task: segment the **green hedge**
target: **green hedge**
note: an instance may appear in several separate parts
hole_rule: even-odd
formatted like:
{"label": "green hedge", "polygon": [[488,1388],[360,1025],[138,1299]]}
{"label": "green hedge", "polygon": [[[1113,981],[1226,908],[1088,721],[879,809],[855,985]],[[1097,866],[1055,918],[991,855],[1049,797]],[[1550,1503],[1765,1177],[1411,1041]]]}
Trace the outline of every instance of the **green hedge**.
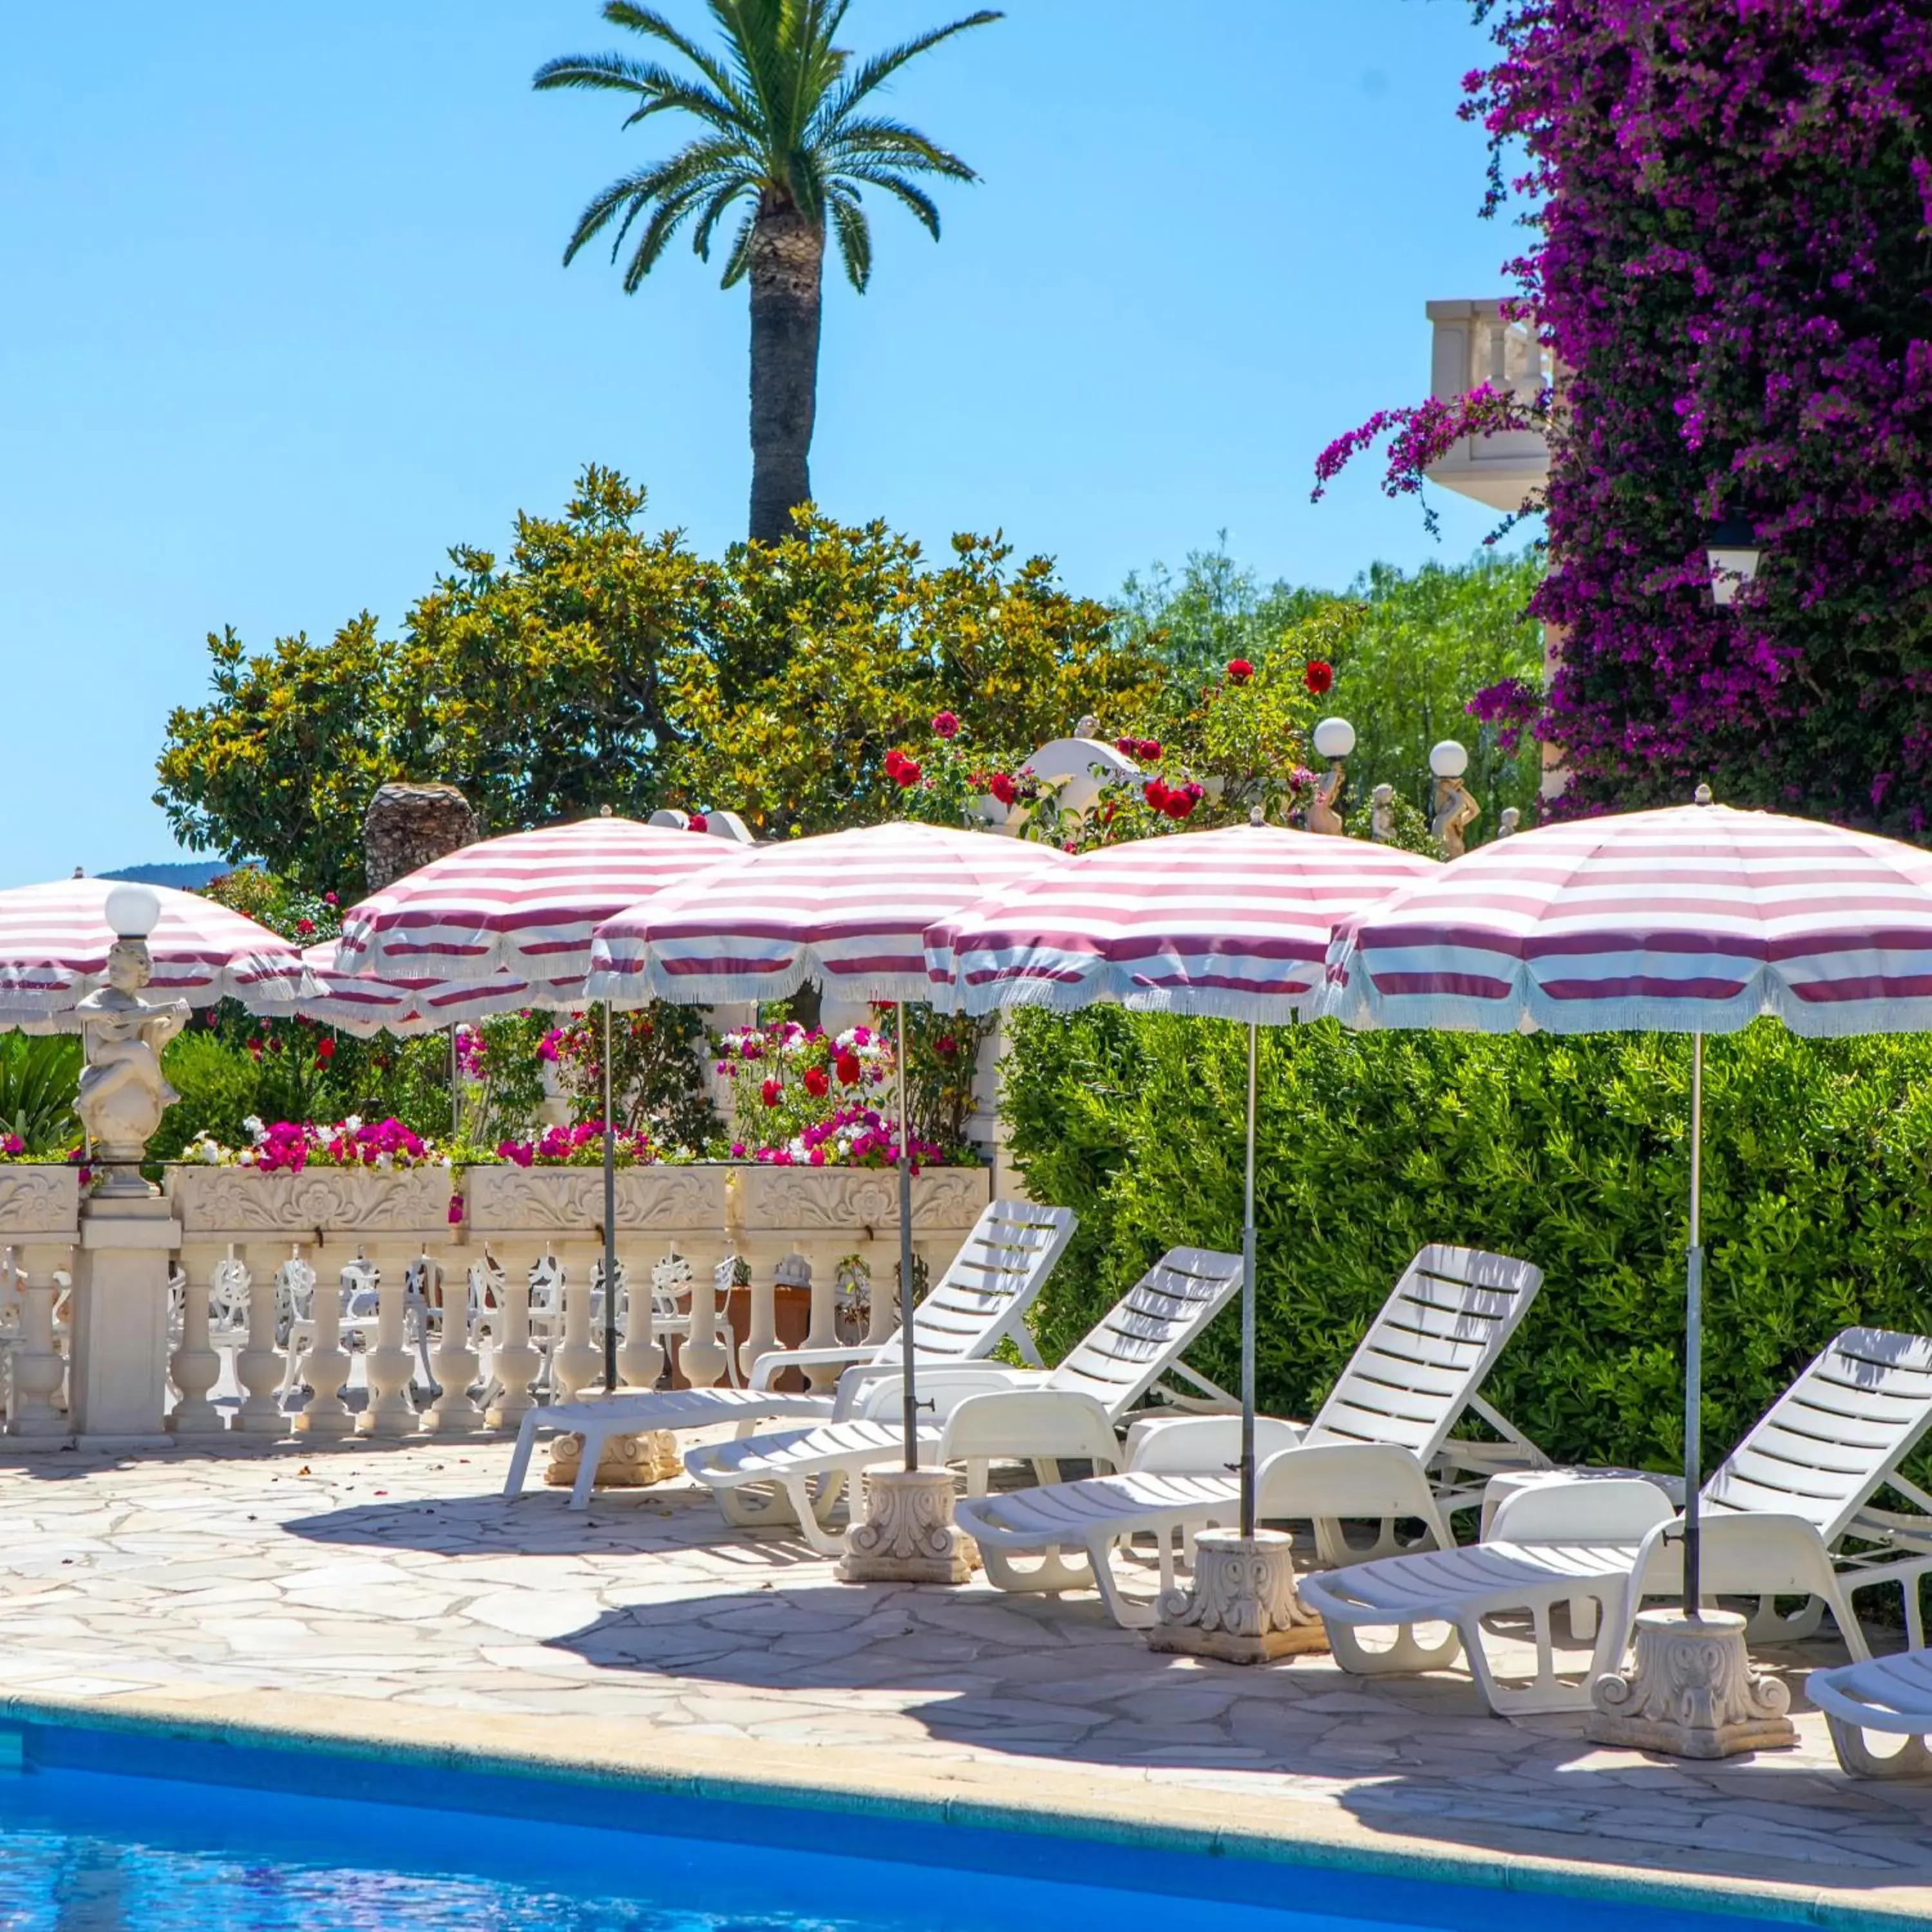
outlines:
{"label": "green hedge", "polygon": [[[1532,1258],[1545,1270],[1545,1288],[1487,1388],[1503,1411],[1557,1458],[1668,1468],[1681,1461],[1681,1358],[1690,1042],[1669,1036],[1486,1038],[1406,1033],[1352,1035],[1328,1022],[1262,1034],[1258,1188],[1260,1401],[1265,1411],[1306,1417],[1317,1405],[1405,1262],[1428,1240],[1468,1243]],[[1932,1039],[1804,1042],[1766,1023],[1706,1046],[1705,1180],[1708,1308],[1704,1421],[1709,1461],[1729,1448],[1827,1338],[1854,1322],[1932,1332]],[[1164,1247],[1184,1243],[1239,1249],[1246,1031],[1229,1024],[1094,1011],[1076,1017],[1016,1016],[1003,1100],[1015,1158],[1036,1198],[1076,1208],[1082,1226],[1042,1301],[1042,1344],[1060,1351]],[[1202,1347],[1198,1365],[1234,1387],[1237,1330],[1226,1316]]]}

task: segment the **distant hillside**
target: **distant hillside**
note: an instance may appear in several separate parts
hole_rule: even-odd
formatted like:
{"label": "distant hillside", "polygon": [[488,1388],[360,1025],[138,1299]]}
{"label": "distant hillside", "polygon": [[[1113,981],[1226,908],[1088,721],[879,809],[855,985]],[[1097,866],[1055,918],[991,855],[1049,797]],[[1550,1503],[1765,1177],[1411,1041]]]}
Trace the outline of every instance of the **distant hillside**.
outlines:
{"label": "distant hillside", "polygon": [[198,861],[140,865],[100,874],[97,876],[110,880],[156,884],[184,890],[197,890],[215,878],[235,868],[231,862]]}

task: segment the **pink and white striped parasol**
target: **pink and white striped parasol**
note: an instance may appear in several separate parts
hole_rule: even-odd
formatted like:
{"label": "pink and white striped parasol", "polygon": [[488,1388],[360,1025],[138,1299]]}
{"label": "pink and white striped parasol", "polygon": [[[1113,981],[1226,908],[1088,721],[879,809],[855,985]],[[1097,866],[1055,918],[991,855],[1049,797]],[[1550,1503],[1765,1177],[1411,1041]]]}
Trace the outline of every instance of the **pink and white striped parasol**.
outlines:
{"label": "pink and white striped parasol", "polygon": [[1870,834],[1779,814],[1696,805],[1575,821],[1539,829],[1483,848],[1365,913],[1336,935],[1324,1008],[1351,1024],[1506,1031],[1527,1024],[1556,1033],[1646,1030],[1724,1034],[1770,1014],[1800,1034],[1820,1036],[1932,1030],[1932,853]]}
{"label": "pink and white striped parasol", "polygon": [[334,960],[338,971],[396,980],[488,980],[499,974],[552,984],[580,981],[590,969],[592,934],[601,922],[664,888],[744,862],[742,848],[704,834],[601,817],[490,839],[450,854],[385,887],[346,913]]}
{"label": "pink and white striped parasol", "polygon": [[1269,1024],[1284,1023],[1323,988],[1324,962],[1336,923],[1403,885],[1442,871],[1438,862],[1393,848],[1278,827],[1246,826],[1144,839],[1086,853],[932,928],[926,950],[934,1000],[982,1014],[1003,1006],[1041,1005],[1067,1011],[1101,1002]]}
{"label": "pink and white striped parasol", "polygon": [[1137,1009],[1237,1020],[1248,1025],[1241,1326],[1240,1530],[1253,1534],[1256,1508],[1256,1133],[1259,1025],[1286,1023],[1322,993],[1326,952],[1337,922],[1404,884],[1442,869],[1436,862],[1389,848],[1284,828],[1253,825],[1151,838],[1092,851],[932,928],[926,950],[936,1000],[982,1013],[1003,1006],[1042,1005],[1065,1011],[1108,1001]]}
{"label": "pink and white striped parasol", "polygon": [[1685,1285],[1684,1607],[1693,1619],[1701,1606],[1702,1096],[1705,1035],[1732,1033],[1766,1016],[1806,1036],[1932,1030],[1932,854],[1895,842],[1806,819],[1717,807],[1701,787],[1696,805],[1591,819],[1542,828],[1483,848],[1369,910],[1336,934],[1324,1007],[1351,1024],[1506,1031],[1526,1027],[1562,1034],[1642,1030],[1690,1033],[1691,1130]]}
{"label": "pink and white striped parasol", "polygon": [[0,1027],[32,1027],[68,1011],[104,982],[107,955],[117,936],[105,910],[111,895],[133,890],[151,894],[160,912],[147,941],[153,969],[149,996],[205,1006],[231,995],[253,1006],[297,998],[306,985],[303,964],[295,948],[268,929],[212,899],[170,888],[81,877],[0,892]]}
{"label": "pink and white striped parasol", "polygon": [[815,980],[827,996],[848,1000],[923,1000],[931,995],[922,940],[926,928],[989,895],[1066,864],[1064,854],[1043,845],[992,834],[904,822],[832,833],[756,848],[726,876],[673,888],[608,922],[598,932],[590,989],[593,997],[634,1006],[656,997],[703,1004],[782,998]]}
{"label": "pink and white striped parasol", "polygon": [[502,973],[486,980],[381,977],[339,973],[335,968],[336,944],[332,940],[305,949],[302,956],[313,975],[316,989],[291,1009],[301,1016],[362,1038],[386,1032],[405,1038],[440,1031],[456,1023],[471,1023],[496,1015],[531,1008],[570,1009],[585,1004],[581,980],[556,982],[528,981]]}

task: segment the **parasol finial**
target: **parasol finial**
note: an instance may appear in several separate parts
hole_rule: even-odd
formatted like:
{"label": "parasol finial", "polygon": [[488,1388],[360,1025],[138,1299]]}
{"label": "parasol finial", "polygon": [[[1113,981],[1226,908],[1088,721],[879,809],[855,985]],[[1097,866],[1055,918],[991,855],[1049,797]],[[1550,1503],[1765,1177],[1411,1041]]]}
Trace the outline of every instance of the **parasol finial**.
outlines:
{"label": "parasol finial", "polygon": [[1707,784],[1700,784],[1695,789],[1694,794],[1694,802],[1699,806],[1708,806],[1714,803],[1714,795],[1711,787]]}

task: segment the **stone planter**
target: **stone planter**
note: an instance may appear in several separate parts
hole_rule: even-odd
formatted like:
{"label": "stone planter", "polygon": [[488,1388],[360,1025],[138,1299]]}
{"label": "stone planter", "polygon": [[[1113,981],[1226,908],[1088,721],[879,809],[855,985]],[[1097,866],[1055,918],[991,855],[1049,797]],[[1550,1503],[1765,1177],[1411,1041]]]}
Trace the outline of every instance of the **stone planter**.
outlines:
{"label": "stone planter", "polygon": [[76,1233],[79,1207],[79,1170],[70,1166],[0,1163],[0,1243],[10,1243],[42,1237],[71,1240]]}
{"label": "stone planter", "polygon": [[267,1235],[311,1244],[368,1235],[448,1238],[448,1204],[454,1186],[450,1171],[436,1166],[392,1172],[311,1166],[296,1174],[245,1168],[182,1166],[169,1169],[165,1191],[185,1237]]}
{"label": "stone planter", "polygon": [[[604,1175],[599,1168],[577,1167],[522,1167],[507,1165],[470,1167],[462,1175],[467,1225],[478,1234],[556,1234],[595,1240],[604,1220]],[[628,1232],[701,1234],[722,1240],[726,1223],[728,1170],[724,1167],[654,1166],[620,1168],[616,1175],[616,1224],[620,1234]]]}
{"label": "stone planter", "polygon": [[[812,1317],[805,1346],[814,1350],[838,1346],[836,1295],[838,1265],[848,1256],[856,1256],[869,1272],[872,1292],[866,1340],[877,1345],[888,1339],[897,1328],[896,1268],[899,1256],[898,1175],[892,1169],[756,1166],[737,1169],[734,1187],[741,1250],[750,1263],[755,1285],[782,1265],[795,1281],[800,1256],[809,1268]],[[932,1278],[944,1270],[991,1197],[991,1173],[986,1168],[928,1168],[911,1178],[914,1251]],[[837,1371],[812,1371],[815,1388],[830,1387]]]}

